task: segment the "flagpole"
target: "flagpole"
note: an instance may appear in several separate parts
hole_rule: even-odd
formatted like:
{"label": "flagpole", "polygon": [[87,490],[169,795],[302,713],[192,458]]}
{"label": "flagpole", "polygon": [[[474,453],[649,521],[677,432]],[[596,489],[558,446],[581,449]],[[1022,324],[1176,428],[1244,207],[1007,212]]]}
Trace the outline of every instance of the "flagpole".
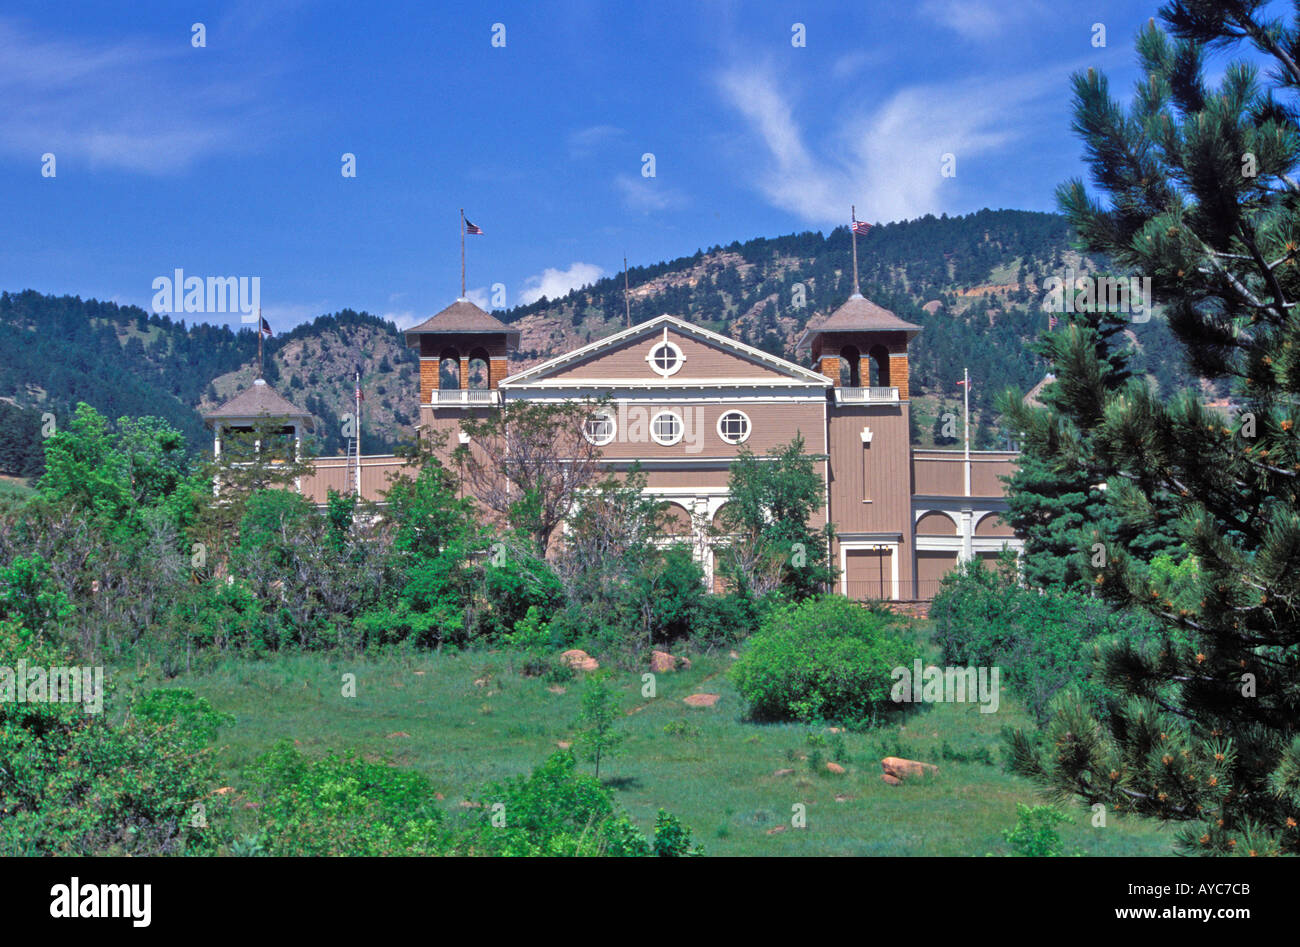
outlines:
{"label": "flagpole", "polygon": [[627,259],[625,255],[624,260],[625,290],[625,298],[626,324],[629,329],[632,325],[630,315],[630,301],[628,277]]}
{"label": "flagpole", "polygon": [[360,395],[359,380],[359,370],[354,371],[354,389],[356,440],[356,463],[355,486],[356,496],[361,497],[361,455],[360,451],[361,445],[360,441],[361,437]]}
{"label": "flagpole", "polygon": [[461,246],[462,282],[461,299],[466,298],[466,277],[465,254],[465,218],[463,208],[460,211],[460,234]]}
{"label": "flagpole", "polygon": [[258,361],[257,378],[263,378],[263,336],[261,311],[259,306],[258,311],[258,320],[256,328],[258,344]]}
{"label": "flagpole", "polygon": [[964,466],[965,496],[969,497],[971,493],[971,469],[969,425],[969,379],[968,368],[963,367],[964,381],[963,385],[964,393]]}
{"label": "flagpole", "polygon": [[856,244],[856,212],[855,205],[851,205],[851,230],[853,254],[853,295],[860,295],[858,268],[858,258]]}

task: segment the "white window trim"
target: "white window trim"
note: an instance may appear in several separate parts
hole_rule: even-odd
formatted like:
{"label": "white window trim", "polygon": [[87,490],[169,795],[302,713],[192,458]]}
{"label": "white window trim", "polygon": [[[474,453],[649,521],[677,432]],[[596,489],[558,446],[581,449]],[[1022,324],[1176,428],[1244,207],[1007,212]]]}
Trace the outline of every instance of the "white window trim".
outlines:
{"label": "white window trim", "polygon": [[[680,442],[684,436],[685,427],[682,416],[674,411],[659,411],[650,419],[649,428],[651,438],[658,444],[662,446],[672,446]],[[656,431],[656,421],[668,415],[676,420],[677,436],[670,440],[661,439]]]}
{"label": "white window trim", "polygon": [[[716,426],[717,432],[721,440],[729,444],[736,445],[741,444],[748,440],[753,430],[753,423],[747,413],[733,408],[729,408],[720,414]],[[744,435],[734,440],[726,435],[723,430],[723,420],[728,416],[733,414],[741,415],[745,422],[745,431]]]}
{"label": "white window trim", "polygon": [[[606,446],[617,438],[617,417],[615,412],[607,410],[597,410],[584,419],[582,433],[585,439],[595,446]],[[607,438],[599,439],[592,437],[587,430],[587,422],[599,418],[607,420],[610,426],[610,432]]]}
{"label": "white window trim", "polygon": [[[653,371],[664,378],[669,377],[680,371],[684,364],[686,358],[679,346],[665,337],[652,345],[646,356],[646,360]],[[665,347],[669,348],[674,354],[676,360],[672,368],[666,370],[657,365],[654,357],[656,352]]]}

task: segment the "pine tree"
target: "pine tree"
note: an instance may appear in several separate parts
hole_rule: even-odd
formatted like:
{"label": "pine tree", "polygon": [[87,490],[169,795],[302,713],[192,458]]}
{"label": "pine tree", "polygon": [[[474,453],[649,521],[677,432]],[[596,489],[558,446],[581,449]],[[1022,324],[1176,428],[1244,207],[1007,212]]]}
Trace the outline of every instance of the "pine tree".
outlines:
{"label": "pine tree", "polygon": [[[1207,379],[1231,381],[1241,409],[1232,421],[1190,393],[1163,401],[1139,383],[1104,394],[1092,438],[1112,471],[1106,504],[1127,522],[1156,524],[1161,495],[1171,496],[1179,535],[1197,559],[1193,607],[1178,607],[1149,585],[1122,544],[1108,549],[1093,578],[1097,589],[1119,605],[1143,604],[1166,625],[1163,639],[1151,646],[1115,643],[1101,650],[1101,674],[1116,698],[1098,717],[1076,702],[1061,705],[1039,749],[1022,733],[1013,738],[1015,766],[1057,792],[1116,810],[1183,823],[1175,838],[1184,852],[1261,854],[1300,853],[1300,435],[1295,429],[1300,388],[1300,192],[1300,129],[1294,113],[1300,85],[1300,21],[1266,20],[1262,1],[1182,0],[1161,9],[1169,34],[1150,22],[1136,43],[1145,74],[1128,112],[1110,98],[1105,77],[1091,71],[1074,77],[1075,119],[1094,182],[1110,199],[1103,208],[1076,179],[1058,191],[1060,202],[1088,248],[1146,277],[1195,369]],[[1264,83],[1255,64],[1227,63],[1219,89],[1210,88],[1202,72],[1208,50],[1244,45],[1272,68]],[[1088,392],[1065,394],[1082,411]]]}

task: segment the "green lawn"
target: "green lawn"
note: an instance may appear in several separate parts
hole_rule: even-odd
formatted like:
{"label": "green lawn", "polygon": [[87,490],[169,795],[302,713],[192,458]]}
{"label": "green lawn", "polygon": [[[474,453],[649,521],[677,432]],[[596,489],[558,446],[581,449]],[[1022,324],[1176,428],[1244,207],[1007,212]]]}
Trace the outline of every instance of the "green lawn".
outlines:
{"label": "green lawn", "polygon": [[[658,675],[656,698],[642,699],[640,673],[622,672],[613,678],[626,712],[622,753],[602,767],[602,776],[638,824],[647,829],[660,806],[680,816],[711,855],[980,855],[1007,850],[999,832],[1016,822],[1016,802],[1041,802],[1030,782],[1002,772],[1001,726],[1026,724],[1026,717],[1004,691],[999,713],[981,715],[975,705],[941,705],[913,714],[904,723],[843,735],[844,775],[811,771],[809,754],[831,760],[837,735],[803,726],[754,724],[745,720],[741,701],[726,679],[727,656],[696,658],[692,670]],[[229,785],[242,788],[241,769],[280,738],[293,738],[308,755],[342,750],[426,772],[451,809],[484,783],[527,771],[571,736],[578,710],[579,681],[557,694],[541,679],[523,677],[512,669],[512,655],[480,653],[349,660],[325,655],[295,655],[259,661],[233,660],[168,683],[192,688],[238,720],[218,736],[219,759]],[[1075,824],[1061,829],[1068,848],[1092,855],[1169,855],[1172,832],[1148,822],[1110,817],[1106,828],[1092,828],[1089,811],[1072,808]],[[890,753],[939,764],[941,773],[932,783],[890,787],[881,782],[880,758]],[[713,708],[690,708],[681,699],[697,691],[721,695]],[[997,764],[945,759],[946,755],[974,756],[985,747]],[[357,697],[341,697],[343,674],[356,674]],[[806,806],[807,828],[791,828],[792,806]],[[666,725],[685,725],[686,733],[665,731]],[[815,749],[808,735],[828,743]]]}

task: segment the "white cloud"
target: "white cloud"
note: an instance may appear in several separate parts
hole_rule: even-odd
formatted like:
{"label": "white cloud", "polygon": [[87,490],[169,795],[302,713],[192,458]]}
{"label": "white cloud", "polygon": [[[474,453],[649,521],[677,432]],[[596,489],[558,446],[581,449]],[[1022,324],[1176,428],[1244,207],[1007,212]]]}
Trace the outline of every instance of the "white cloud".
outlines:
{"label": "white cloud", "polygon": [[968,40],[981,41],[992,39],[1003,31],[1011,18],[1005,4],[1001,8],[980,0],[926,0],[920,11],[921,16],[939,25],[952,30]]}
{"label": "white cloud", "polygon": [[571,157],[578,158],[587,157],[603,145],[622,135],[624,130],[616,126],[608,124],[601,124],[574,131],[567,138],[568,149]]}
{"label": "white cloud", "polygon": [[236,117],[257,99],[250,69],[211,82],[195,77],[211,73],[188,66],[184,57],[204,54],[183,42],[164,46],[136,41],[120,42],[56,39],[32,32],[7,20],[0,20],[0,117],[0,150],[25,157],[47,152],[101,166],[155,174],[174,173],[211,154],[244,150],[254,138],[244,119]]}
{"label": "white cloud", "polygon": [[486,311],[491,311],[489,290],[485,287],[467,289],[466,298],[480,308]]}
{"label": "white cloud", "polygon": [[389,311],[381,314],[381,318],[394,322],[399,330],[405,330],[423,321],[427,316],[418,315],[410,310],[402,310],[400,311]]}
{"label": "white cloud", "polygon": [[682,193],[662,183],[656,178],[647,178],[625,174],[618,174],[613,181],[621,195],[625,206],[630,210],[645,212],[660,211],[679,208],[685,205],[686,201]]}
{"label": "white cloud", "polygon": [[600,266],[591,263],[573,262],[566,271],[549,267],[540,274],[529,277],[519,295],[520,305],[528,305],[538,300],[544,296],[551,300],[561,297],[573,290],[589,285],[606,274]]}
{"label": "white cloud", "polygon": [[999,81],[984,79],[905,87],[868,114],[849,114],[839,121],[839,132],[821,139],[826,143],[814,151],[806,142],[798,108],[771,70],[751,65],[723,71],[717,80],[724,99],[739,112],[766,151],[766,162],[747,153],[748,162],[759,165],[753,183],[769,202],[812,223],[830,225],[846,223],[850,203],[857,203],[860,219],[887,221],[907,219],[944,209],[943,191],[956,183],[940,175],[942,156],[951,152],[957,159],[958,181],[965,160],[1008,146],[1032,124],[1026,112],[1049,96],[1059,84],[1059,75],[1046,71]]}

